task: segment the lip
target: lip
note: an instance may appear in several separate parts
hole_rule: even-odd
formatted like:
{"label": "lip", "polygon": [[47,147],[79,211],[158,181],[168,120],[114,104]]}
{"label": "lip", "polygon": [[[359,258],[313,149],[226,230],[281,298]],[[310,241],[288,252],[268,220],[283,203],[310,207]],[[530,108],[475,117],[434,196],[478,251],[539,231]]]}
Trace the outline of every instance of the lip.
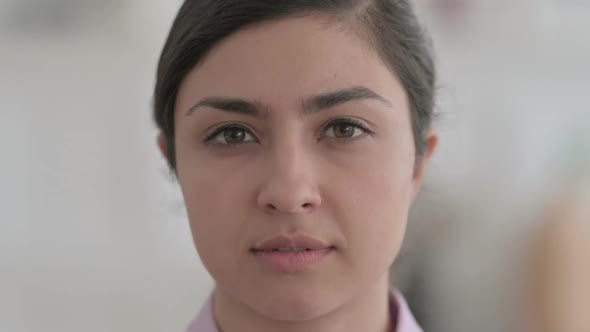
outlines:
{"label": "lip", "polygon": [[318,250],[327,249],[331,247],[330,245],[322,241],[306,235],[300,234],[292,236],[280,235],[272,238],[263,242],[259,245],[253,248],[253,251],[270,251],[274,249],[285,248],[296,248],[314,250]]}
{"label": "lip", "polygon": [[[272,238],[251,249],[252,254],[261,262],[266,266],[278,272],[294,272],[306,270],[319,263],[333,254],[336,248],[324,242],[309,236],[303,235],[287,236],[281,235]],[[277,251],[281,248],[288,248],[297,249],[300,251]]]}

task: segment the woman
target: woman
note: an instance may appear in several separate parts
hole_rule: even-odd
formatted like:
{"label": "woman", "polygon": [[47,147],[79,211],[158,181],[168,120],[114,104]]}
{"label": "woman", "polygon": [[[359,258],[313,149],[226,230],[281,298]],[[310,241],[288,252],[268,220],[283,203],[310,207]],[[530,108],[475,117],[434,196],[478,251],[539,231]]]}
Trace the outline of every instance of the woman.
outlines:
{"label": "woman", "polygon": [[420,331],[399,292],[388,287],[389,270],[401,247],[410,207],[422,182],[426,165],[436,146],[438,136],[430,127],[434,96],[435,70],[429,45],[409,3],[404,0],[186,0],[179,12],[160,57],[155,93],[154,117],[160,130],[158,143],[182,189],[196,250],[216,283],[211,297],[188,331],[340,331]]}

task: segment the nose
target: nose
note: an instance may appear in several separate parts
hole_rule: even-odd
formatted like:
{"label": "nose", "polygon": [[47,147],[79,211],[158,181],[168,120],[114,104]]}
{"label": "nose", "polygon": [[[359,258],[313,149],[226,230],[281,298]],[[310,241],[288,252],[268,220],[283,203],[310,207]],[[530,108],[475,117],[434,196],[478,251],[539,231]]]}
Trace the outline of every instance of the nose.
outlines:
{"label": "nose", "polygon": [[259,208],[268,213],[285,213],[290,214],[307,213],[316,209],[320,206],[322,201],[317,179],[319,175],[317,168],[310,153],[306,152],[303,147],[291,145],[290,146],[281,148],[277,147],[272,151],[266,160],[266,164],[263,170],[263,178],[257,201]]}

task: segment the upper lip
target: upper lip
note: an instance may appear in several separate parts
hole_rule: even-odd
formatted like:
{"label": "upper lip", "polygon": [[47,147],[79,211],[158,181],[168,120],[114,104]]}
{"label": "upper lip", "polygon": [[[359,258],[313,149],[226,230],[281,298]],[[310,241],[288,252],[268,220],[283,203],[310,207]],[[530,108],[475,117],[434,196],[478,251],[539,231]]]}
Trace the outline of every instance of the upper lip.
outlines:
{"label": "upper lip", "polygon": [[264,251],[282,248],[294,248],[314,250],[319,250],[324,249],[331,248],[331,246],[322,241],[306,235],[300,234],[291,236],[283,235],[276,236],[269,239],[263,242],[259,245],[253,248],[254,251]]}

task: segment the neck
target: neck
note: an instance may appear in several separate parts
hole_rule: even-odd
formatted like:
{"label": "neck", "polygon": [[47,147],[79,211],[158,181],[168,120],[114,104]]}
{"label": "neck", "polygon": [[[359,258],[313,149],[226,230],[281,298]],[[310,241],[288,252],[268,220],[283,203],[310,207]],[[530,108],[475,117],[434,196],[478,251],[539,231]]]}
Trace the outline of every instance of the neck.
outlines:
{"label": "neck", "polygon": [[394,331],[395,322],[391,321],[389,302],[389,291],[388,276],[386,273],[376,284],[329,313],[314,319],[300,322],[280,321],[264,316],[217,288],[214,294],[214,312],[216,320],[221,332],[249,332],[272,331],[299,332],[317,331],[330,332],[350,332],[354,331],[373,332],[383,332]]}

